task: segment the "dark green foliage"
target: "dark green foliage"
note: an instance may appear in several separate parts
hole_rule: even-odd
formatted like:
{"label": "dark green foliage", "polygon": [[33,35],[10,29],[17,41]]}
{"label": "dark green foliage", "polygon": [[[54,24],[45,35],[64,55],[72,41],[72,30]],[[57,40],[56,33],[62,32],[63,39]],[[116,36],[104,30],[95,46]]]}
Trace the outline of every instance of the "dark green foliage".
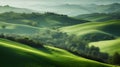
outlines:
{"label": "dark green foliage", "polygon": [[119,53],[115,53],[113,56],[113,64],[115,64],[120,65],[120,54]]}
{"label": "dark green foliage", "polygon": [[89,33],[84,35],[80,37],[81,40],[85,40],[90,42],[94,42],[104,40],[112,40],[117,38],[114,36],[115,35],[104,33],[98,33],[100,32],[96,33],[97,32],[93,33]]}
{"label": "dark green foliage", "polygon": [[31,46],[36,48],[40,48],[44,46],[43,45],[41,42],[37,41],[34,40],[24,36],[13,35],[5,34],[0,34],[0,38],[4,38],[7,39],[18,42]]}
{"label": "dark green foliage", "polygon": [[66,49],[73,53],[78,54],[76,55],[82,56],[89,59],[95,60],[101,62],[106,62],[107,64],[107,60],[109,56],[107,53],[101,53],[99,48],[94,46],[88,47],[88,43],[90,42],[86,42],[88,41],[78,39],[77,41],[76,39],[76,42],[71,41],[73,42],[70,41],[71,45],[69,46],[73,48],[72,49],[68,48]]}
{"label": "dark green foliage", "polygon": [[3,30],[4,29],[7,27],[4,25],[1,26]]}
{"label": "dark green foliage", "polygon": [[109,63],[117,65],[120,65],[120,54],[116,52],[109,60]]}

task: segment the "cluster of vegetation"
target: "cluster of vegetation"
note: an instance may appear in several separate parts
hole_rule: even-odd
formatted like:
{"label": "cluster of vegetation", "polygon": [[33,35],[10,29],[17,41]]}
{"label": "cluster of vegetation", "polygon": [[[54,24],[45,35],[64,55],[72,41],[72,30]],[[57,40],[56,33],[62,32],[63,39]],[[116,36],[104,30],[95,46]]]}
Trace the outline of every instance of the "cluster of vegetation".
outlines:
{"label": "cluster of vegetation", "polygon": [[28,45],[32,47],[39,48],[43,47],[43,43],[39,42],[41,41],[36,41],[27,37],[20,36],[18,35],[14,35],[4,34],[0,34],[0,38],[3,38],[8,39],[13,41],[20,42],[20,43]]}
{"label": "cluster of vegetation", "polygon": [[109,58],[108,62],[111,64],[120,65],[120,55],[117,51],[111,58]]}

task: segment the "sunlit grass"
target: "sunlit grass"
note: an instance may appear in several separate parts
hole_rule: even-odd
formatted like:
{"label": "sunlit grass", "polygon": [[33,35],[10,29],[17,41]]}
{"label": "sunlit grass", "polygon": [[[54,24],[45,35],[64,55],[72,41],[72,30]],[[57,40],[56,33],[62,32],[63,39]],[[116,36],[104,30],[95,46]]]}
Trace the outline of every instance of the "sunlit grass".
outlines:
{"label": "sunlit grass", "polygon": [[90,46],[95,45],[93,46],[99,47],[101,52],[106,52],[110,54],[111,55],[112,55],[116,52],[119,52],[120,54],[120,39],[116,39],[114,40],[110,40],[104,41],[94,42],[90,43]]}
{"label": "sunlit grass", "polygon": [[71,26],[63,27],[59,29],[63,32],[67,32],[69,34],[81,35],[86,33],[97,32],[95,31],[99,31],[103,32],[100,30],[106,26],[114,24],[118,24],[120,22],[116,21],[110,21],[106,22],[90,22],[82,24],[79,24]]}
{"label": "sunlit grass", "polygon": [[22,50],[26,52],[30,52],[38,54],[45,56],[47,56],[48,58],[49,55],[45,53],[44,53],[32,48],[30,49],[31,48],[27,49],[23,47],[18,46],[5,43],[1,42],[0,41],[0,45],[6,47],[10,47],[10,48]]}
{"label": "sunlit grass", "polygon": [[[85,67],[89,66],[96,67],[111,67],[111,65],[109,65],[105,64],[90,60],[80,57],[74,55],[65,50],[49,46],[45,46],[45,48],[42,48],[38,49],[30,47],[26,45],[22,44],[7,40],[3,39],[0,39],[0,49],[1,47],[0,52],[2,49],[2,52],[1,52],[3,56],[0,56],[5,58],[1,59],[1,61],[4,60],[4,62],[5,62],[10,66],[8,67],[12,67],[12,62],[10,62],[10,64],[6,62],[10,61],[12,61],[17,64],[14,65],[20,65],[16,67],[19,67],[21,66],[24,67],[24,65],[30,66],[28,65],[32,64],[37,67],[37,66],[44,67],[68,67],[66,66],[71,67],[82,67],[80,66]],[[17,58],[23,58],[25,59],[20,59]],[[21,64],[16,63],[18,62]],[[9,60],[12,59],[14,60]],[[19,60],[15,60],[17,59],[18,59]],[[13,57],[14,56],[16,57]],[[28,63],[25,63],[26,62]],[[3,65],[4,67],[4,64]]]}

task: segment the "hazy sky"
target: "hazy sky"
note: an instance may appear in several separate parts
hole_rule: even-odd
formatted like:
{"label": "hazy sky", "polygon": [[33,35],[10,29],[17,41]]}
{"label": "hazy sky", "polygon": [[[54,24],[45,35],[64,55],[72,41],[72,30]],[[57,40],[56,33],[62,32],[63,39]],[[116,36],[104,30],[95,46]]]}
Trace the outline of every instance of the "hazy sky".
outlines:
{"label": "hazy sky", "polygon": [[11,6],[25,8],[32,8],[36,6],[48,6],[52,5],[65,4],[67,3],[72,4],[88,4],[92,3],[101,4],[105,4],[115,2],[119,2],[120,4],[120,0],[0,0],[0,5],[7,5],[7,4]]}

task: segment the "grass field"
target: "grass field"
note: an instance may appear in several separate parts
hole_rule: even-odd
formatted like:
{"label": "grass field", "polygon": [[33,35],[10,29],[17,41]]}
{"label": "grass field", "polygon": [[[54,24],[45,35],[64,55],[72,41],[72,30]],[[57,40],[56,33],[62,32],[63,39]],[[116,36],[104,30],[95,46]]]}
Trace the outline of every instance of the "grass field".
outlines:
{"label": "grass field", "polygon": [[45,48],[38,48],[40,49],[33,48],[23,44],[18,43],[4,39],[0,39],[0,58],[1,56],[0,61],[0,67],[112,67],[111,65],[105,64],[90,60],[80,57],[74,55],[62,49],[57,48],[49,46],[45,46]]}
{"label": "grass field", "polygon": [[90,45],[91,47],[93,45],[100,48],[101,52],[106,52],[110,54],[111,55],[112,55],[116,52],[119,52],[120,54],[120,39],[114,39],[116,40],[111,40],[103,41],[95,42],[91,42]]}
{"label": "grass field", "polygon": [[[120,25],[120,23],[119,23],[120,21],[119,20],[107,21],[106,22],[89,22],[89,23],[84,23],[84,24],[77,24],[77,25],[73,25],[73,26],[62,27],[62,28],[60,28],[60,29],[62,32],[67,32],[69,34],[83,35],[88,33],[93,33],[93,32],[102,32],[102,33],[106,33],[106,32],[109,33],[110,32],[111,33],[112,31],[116,31],[112,34],[119,33],[119,30],[118,29],[120,28],[119,24]],[[109,28],[109,25],[111,28]],[[111,32],[109,31],[111,29]],[[114,27],[114,28],[113,28]],[[108,28],[109,28],[109,29]],[[116,29],[117,28],[117,29]]]}

